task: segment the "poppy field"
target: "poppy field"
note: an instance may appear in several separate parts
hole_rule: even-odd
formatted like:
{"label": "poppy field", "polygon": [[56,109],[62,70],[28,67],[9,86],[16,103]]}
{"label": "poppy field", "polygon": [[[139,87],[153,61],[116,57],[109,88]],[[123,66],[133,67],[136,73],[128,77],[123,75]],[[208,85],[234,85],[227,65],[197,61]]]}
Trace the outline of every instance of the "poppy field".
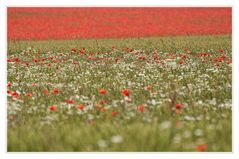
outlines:
{"label": "poppy field", "polygon": [[[99,23],[95,21],[93,25],[99,26],[96,34],[92,31],[75,33],[73,29],[71,33],[54,32],[48,25],[58,18],[41,25],[39,20],[36,24],[24,27],[19,24],[24,23],[32,24],[32,16],[45,16],[46,19],[54,15],[55,9],[43,9],[39,13],[34,7],[23,13],[24,8],[11,8],[8,15],[7,85],[7,146],[9,152],[44,152],[48,151],[55,152],[96,152],[100,151],[121,152],[226,152],[232,151],[232,63],[231,26],[229,9],[217,8],[219,19],[213,14],[208,14],[212,18],[210,22],[206,21],[201,25],[192,23],[193,15],[189,24],[199,25],[191,30],[186,28],[176,31],[166,25],[161,34],[157,27],[141,32],[138,23],[130,21],[137,26],[129,27],[121,24],[123,28],[122,33],[116,34],[115,27],[117,23],[111,22],[110,27],[113,31],[102,33],[102,23],[107,24],[107,20]],[[28,30],[35,25],[49,28],[49,34],[43,34],[38,30]],[[101,12],[105,13],[107,9],[100,10],[92,8],[82,13],[86,15],[90,12],[96,13]],[[131,14],[137,17],[139,12],[145,15],[146,9],[135,9]],[[173,14],[178,9],[166,9],[158,14]],[[200,16],[205,17],[205,12],[212,13],[213,8],[209,9],[200,9]],[[112,9],[115,14],[122,13],[117,16],[127,15],[131,12],[126,9],[120,9],[125,12],[118,12]],[[181,16],[189,16],[187,8],[177,8],[183,10]],[[74,13],[77,9],[65,10],[66,15]],[[63,8],[55,15],[64,17]],[[78,22],[80,18],[76,16],[68,21]],[[155,14],[157,8],[153,8],[150,13]],[[119,22],[118,18],[111,17],[113,21]],[[20,16],[28,16],[25,22]],[[87,24],[83,28],[91,23],[83,20]],[[59,29],[56,24],[52,27]],[[73,33],[78,36],[73,38]],[[68,26],[62,25],[63,29]],[[186,34],[190,32],[190,37]],[[171,36],[175,34],[180,36]]]}
{"label": "poppy field", "polygon": [[10,8],[8,10],[8,39],[15,40],[36,40],[59,39],[64,40],[64,39],[115,38],[138,37],[148,37],[190,35],[212,35],[231,34],[231,25],[232,21],[231,16],[232,15],[231,8],[103,8],[25,8]]}

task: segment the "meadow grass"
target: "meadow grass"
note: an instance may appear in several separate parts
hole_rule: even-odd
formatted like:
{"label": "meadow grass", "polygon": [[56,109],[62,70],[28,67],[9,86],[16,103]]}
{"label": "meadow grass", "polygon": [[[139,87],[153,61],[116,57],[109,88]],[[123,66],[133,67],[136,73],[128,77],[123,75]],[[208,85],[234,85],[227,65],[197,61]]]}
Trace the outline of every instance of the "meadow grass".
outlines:
{"label": "meadow grass", "polygon": [[[8,117],[7,138],[8,152],[23,151],[87,151],[143,151],[170,152],[175,151],[179,152],[186,151],[232,151],[232,96],[231,92],[232,88],[231,47],[231,36],[224,36],[200,36],[149,38],[74,40],[20,41],[8,41],[8,59],[13,61],[8,62],[8,82],[12,84],[9,86],[7,111]],[[130,92],[128,96],[121,92],[126,89]],[[99,93],[101,88],[106,90],[107,94]],[[58,108],[55,110],[49,109],[54,105]],[[82,49],[82,55],[77,54]],[[16,62],[17,57],[21,62]],[[71,51],[74,47],[77,51]],[[45,58],[44,62],[39,60]],[[56,89],[60,91],[54,93]]]}
{"label": "meadow grass", "polygon": [[212,49],[212,48],[216,49],[220,48],[231,49],[231,35],[209,36],[204,36],[181,36],[161,37],[157,37],[135,38],[111,39],[90,39],[68,40],[41,40],[43,41],[35,40],[25,40],[27,41],[12,40],[8,41],[8,53],[15,53],[23,50],[27,48],[32,46],[36,49],[43,51],[48,51],[52,50],[62,52],[68,52],[72,48],[78,48],[85,47],[90,50],[94,51],[99,50],[109,50],[112,46],[116,46],[120,48],[125,47],[133,48],[138,49],[159,49],[162,51],[177,51],[186,48],[193,50]]}

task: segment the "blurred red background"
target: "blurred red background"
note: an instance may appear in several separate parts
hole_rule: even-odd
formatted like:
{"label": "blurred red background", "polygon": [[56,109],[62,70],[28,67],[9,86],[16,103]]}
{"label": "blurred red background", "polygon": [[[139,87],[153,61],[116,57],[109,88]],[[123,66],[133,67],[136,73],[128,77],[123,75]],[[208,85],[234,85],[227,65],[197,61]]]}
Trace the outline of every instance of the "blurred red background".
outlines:
{"label": "blurred red background", "polygon": [[94,38],[114,38],[137,37],[148,37],[186,35],[208,35],[231,34],[232,30],[232,12],[231,8],[14,8],[10,7],[8,10],[8,39],[11,40],[15,39],[20,40],[33,40],[56,39],[71,39]]}

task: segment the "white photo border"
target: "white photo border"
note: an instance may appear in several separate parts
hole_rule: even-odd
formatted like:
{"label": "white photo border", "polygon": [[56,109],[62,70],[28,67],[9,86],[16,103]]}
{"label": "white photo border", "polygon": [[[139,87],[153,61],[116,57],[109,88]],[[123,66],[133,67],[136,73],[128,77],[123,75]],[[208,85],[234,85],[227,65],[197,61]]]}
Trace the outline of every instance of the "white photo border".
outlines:
{"label": "white photo border", "polygon": [[[0,154],[1,159],[51,159],[63,159],[65,158],[76,159],[80,158],[85,159],[96,159],[100,158],[109,159],[126,159],[130,158],[145,159],[154,159],[158,158],[167,159],[200,159],[204,158],[211,159],[239,159],[239,124],[238,126],[239,109],[237,105],[239,105],[239,98],[236,97],[239,93],[239,85],[237,81],[239,81],[239,0],[122,0],[118,1],[106,0],[83,0],[79,1],[75,0],[42,0],[36,2],[32,0],[2,0],[0,3],[0,18],[2,26],[0,29],[1,41],[0,50],[3,57],[0,57],[1,70],[0,83],[0,93],[1,97],[0,104],[0,130],[1,134]],[[6,56],[7,54],[7,7],[232,7],[232,32],[233,70],[232,95],[233,101],[232,114],[233,118],[232,122],[233,126],[232,143],[232,152],[221,152],[215,153],[205,152],[201,153],[195,152],[161,152],[145,153],[147,152],[130,153],[126,152],[122,153],[114,152],[106,153],[94,152],[90,153],[80,152],[72,153],[68,152],[56,153],[49,152],[39,153],[7,153],[7,117],[6,106],[7,101],[6,94],[7,72]]]}

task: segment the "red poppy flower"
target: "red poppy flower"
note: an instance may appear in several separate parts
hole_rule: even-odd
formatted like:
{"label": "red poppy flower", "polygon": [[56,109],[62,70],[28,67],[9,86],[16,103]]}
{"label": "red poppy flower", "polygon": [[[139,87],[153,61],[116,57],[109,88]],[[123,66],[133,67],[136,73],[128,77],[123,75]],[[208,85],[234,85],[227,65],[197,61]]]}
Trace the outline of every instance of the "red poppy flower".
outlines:
{"label": "red poppy flower", "polygon": [[19,58],[15,58],[15,62],[20,62],[20,59]]}
{"label": "red poppy flower", "polygon": [[19,94],[17,92],[13,92],[12,95],[13,96],[15,96]]}
{"label": "red poppy flower", "polygon": [[224,50],[220,50],[219,48],[219,52],[222,53],[224,52]]}
{"label": "red poppy flower", "polygon": [[30,93],[26,93],[25,96],[30,97],[32,97],[32,94]]}
{"label": "red poppy flower", "polygon": [[46,88],[45,90],[44,88],[43,93],[48,94],[49,92]]}
{"label": "red poppy flower", "polygon": [[107,103],[109,101],[105,100],[101,100],[103,101],[100,101],[100,105],[103,105]]}
{"label": "red poppy flower", "polygon": [[182,65],[183,63],[183,61],[180,61],[179,64]]}
{"label": "red poppy flower", "polygon": [[11,94],[11,91],[9,90],[7,90],[7,94]]}
{"label": "red poppy flower", "polygon": [[47,58],[42,58],[42,61],[45,61],[46,59]]}
{"label": "red poppy flower", "polygon": [[205,151],[207,149],[207,145],[205,144],[200,144],[197,146],[197,150],[201,152]]}
{"label": "red poppy flower", "polygon": [[28,62],[24,62],[22,63],[26,66],[29,66],[29,63]]}
{"label": "red poppy flower", "polygon": [[148,87],[147,85],[147,89],[148,91],[152,90],[152,86],[149,85]]}
{"label": "red poppy flower", "polygon": [[12,97],[16,98],[20,98],[20,96],[17,92],[13,92],[12,95]]}
{"label": "red poppy flower", "polygon": [[52,106],[51,105],[49,109],[52,111],[53,111],[57,110],[57,106],[53,105]]}
{"label": "red poppy flower", "polygon": [[66,100],[66,103],[70,104],[74,104],[76,102],[73,100]]}
{"label": "red poppy flower", "polygon": [[77,51],[75,50],[77,49],[73,48],[70,50],[72,54],[73,53]]}
{"label": "red poppy flower", "polygon": [[37,63],[39,61],[37,59],[33,59],[33,62]]}
{"label": "red poppy flower", "polygon": [[113,117],[117,115],[117,112],[113,111],[112,110],[111,116]]}
{"label": "red poppy flower", "polygon": [[7,87],[11,87],[12,85],[13,84],[9,83],[8,82]]}
{"label": "red poppy flower", "polygon": [[108,92],[106,90],[102,88],[102,89],[99,90],[99,93],[104,95],[105,94]]}
{"label": "red poppy flower", "polygon": [[73,64],[78,64],[78,62],[79,61],[75,60],[74,59]]}
{"label": "red poppy flower", "polygon": [[88,60],[93,60],[93,55],[89,55],[88,58]]}
{"label": "red poppy flower", "polygon": [[182,109],[182,104],[176,104],[175,107],[177,109]]}
{"label": "red poppy flower", "polygon": [[59,90],[58,89],[54,89],[53,92],[54,94],[58,94],[59,92]]}
{"label": "red poppy flower", "polygon": [[86,107],[82,104],[81,104],[78,106],[75,107],[79,109],[82,110]]}
{"label": "red poppy flower", "polygon": [[141,56],[140,55],[139,60],[145,60],[147,58],[145,56]]}
{"label": "red poppy flower", "polygon": [[141,112],[144,112],[145,108],[144,105],[140,105],[140,107],[139,105],[137,109]]}
{"label": "red poppy flower", "polygon": [[130,94],[129,90],[127,89],[125,89],[120,92],[125,96],[129,96]]}

